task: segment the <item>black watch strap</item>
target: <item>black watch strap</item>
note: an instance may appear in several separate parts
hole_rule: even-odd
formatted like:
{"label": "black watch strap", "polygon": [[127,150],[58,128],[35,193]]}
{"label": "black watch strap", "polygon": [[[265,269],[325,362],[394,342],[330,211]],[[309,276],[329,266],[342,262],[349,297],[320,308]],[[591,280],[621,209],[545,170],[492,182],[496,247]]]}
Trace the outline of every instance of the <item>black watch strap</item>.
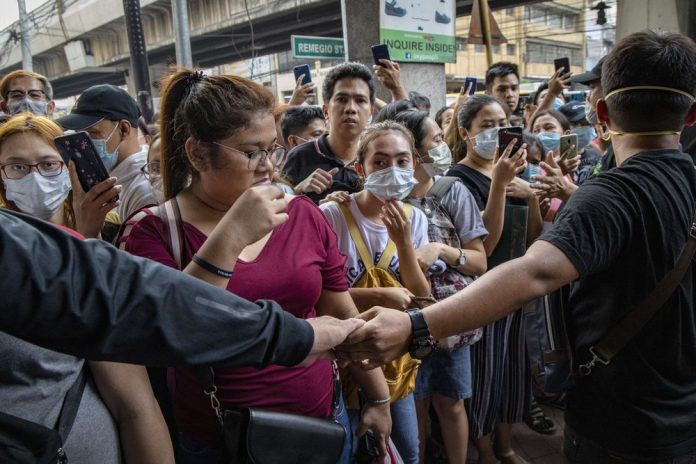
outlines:
{"label": "black watch strap", "polygon": [[408,309],[407,312],[411,320],[412,330],[412,334],[414,339],[422,339],[430,336],[430,332],[426,321],[423,314],[422,310],[418,309]]}

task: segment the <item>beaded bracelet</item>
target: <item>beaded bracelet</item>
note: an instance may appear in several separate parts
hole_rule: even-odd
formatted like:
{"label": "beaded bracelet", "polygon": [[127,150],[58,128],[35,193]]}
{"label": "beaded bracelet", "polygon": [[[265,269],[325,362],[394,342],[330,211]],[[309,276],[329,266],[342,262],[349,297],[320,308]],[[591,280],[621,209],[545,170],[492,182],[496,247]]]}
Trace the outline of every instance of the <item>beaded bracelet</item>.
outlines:
{"label": "beaded bracelet", "polygon": [[193,254],[192,261],[205,270],[220,277],[227,278],[231,278],[234,272],[222,269],[205,260],[197,255]]}

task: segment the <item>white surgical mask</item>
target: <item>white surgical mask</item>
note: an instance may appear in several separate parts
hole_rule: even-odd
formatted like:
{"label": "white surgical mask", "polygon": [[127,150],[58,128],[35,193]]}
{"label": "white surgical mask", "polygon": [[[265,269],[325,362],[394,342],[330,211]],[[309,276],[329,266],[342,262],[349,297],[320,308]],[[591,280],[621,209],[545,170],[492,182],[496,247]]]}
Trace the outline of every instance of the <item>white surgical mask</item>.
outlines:
{"label": "white surgical mask", "polygon": [[109,171],[115,166],[117,161],[118,155],[118,149],[122,141],[117,145],[116,149],[112,152],[107,152],[106,147],[107,143],[116,131],[119,125],[117,124],[112,131],[109,136],[105,139],[91,139],[96,149],[105,168]]}
{"label": "white surgical mask", "polygon": [[71,189],[68,172],[65,168],[58,176],[45,177],[36,172],[32,172],[20,179],[3,179],[6,191],[6,199],[12,201],[23,212],[48,221],[63,204]]}
{"label": "white surgical mask", "polygon": [[407,197],[410,192],[418,183],[413,176],[415,170],[395,167],[390,167],[372,173],[366,178],[364,186],[365,189],[383,202],[390,200],[401,200]]}
{"label": "white surgical mask", "polygon": [[448,170],[452,163],[452,154],[450,148],[445,142],[441,142],[438,146],[429,150],[428,155],[432,162],[422,164],[423,168],[430,177],[433,177],[437,175],[441,175]]}
{"label": "white surgical mask", "polygon": [[150,181],[150,186],[151,192],[158,205],[164,202],[163,183],[162,178],[159,176]]}
{"label": "white surgical mask", "polygon": [[587,121],[593,126],[597,126],[599,123],[597,116],[596,110],[595,106],[591,104],[592,103],[587,100],[586,100],[584,106],[585,104],[585,113]]}
{"label": "white surgical mask", "polygon": [[27,111],[39,116],[48,116],[48,110],[47,108],[48,102],[40,100],[34,100],[30,98],[26,98],[19,101],[15,101],[8,103],[8,109],[11,115],[15,115]]}
{"label": "white surgical mask", "polygon": [[497,141],[498,127],[492,127],[481,132],[474,137],[475,141],[474,149],[479,156],[487,160],[493,160],[496,154],[498,139]]}

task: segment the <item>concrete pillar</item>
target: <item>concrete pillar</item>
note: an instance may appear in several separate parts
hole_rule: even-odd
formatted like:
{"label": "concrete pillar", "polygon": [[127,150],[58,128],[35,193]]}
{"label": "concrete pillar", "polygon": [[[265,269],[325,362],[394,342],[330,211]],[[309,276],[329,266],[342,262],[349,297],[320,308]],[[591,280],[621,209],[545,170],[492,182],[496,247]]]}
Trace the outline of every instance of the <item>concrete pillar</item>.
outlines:
{"label": "concrete pillar", "polygon": [[[348,49],[349,60],[360,62],[372,68],[373,60],[370,47],[379,43],[379,32],[380,2],[373,0],[351,0],[345,1]],[[431,117],[441,107],[445,105],[446,99],[446,81],[444,64],[414,63],[399,63],[401,70],[401,80],[408,91],[417,91],[429,97],[431,102]],[[391,101],[390,94],[378,83],[377,88],[377,96],[387,102]]]}
{"label": "concrete pillar", "polygon": [[680,31],[679,22],[679,18],[678,3],[689,3],[676,0],[618,0],[617,5],[617,15],[616,40],[618,41],[630,34],[648,29],[653,30],[659,30],[667,32],[687,32],[685,31]]}

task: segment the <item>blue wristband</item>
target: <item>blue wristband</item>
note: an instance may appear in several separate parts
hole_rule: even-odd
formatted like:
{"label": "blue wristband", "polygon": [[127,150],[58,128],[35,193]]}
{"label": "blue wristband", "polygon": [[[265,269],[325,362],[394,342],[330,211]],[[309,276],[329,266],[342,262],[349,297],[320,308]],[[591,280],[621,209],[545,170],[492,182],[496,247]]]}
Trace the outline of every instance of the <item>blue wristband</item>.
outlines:
{"label": "blue wristband", "polygon": [[192,258],[193,262],[205,270],[220,277],[227,278],[231,278],[233,274],[233,271],[224,270],[203,259],[197,255],[195,253]]}

